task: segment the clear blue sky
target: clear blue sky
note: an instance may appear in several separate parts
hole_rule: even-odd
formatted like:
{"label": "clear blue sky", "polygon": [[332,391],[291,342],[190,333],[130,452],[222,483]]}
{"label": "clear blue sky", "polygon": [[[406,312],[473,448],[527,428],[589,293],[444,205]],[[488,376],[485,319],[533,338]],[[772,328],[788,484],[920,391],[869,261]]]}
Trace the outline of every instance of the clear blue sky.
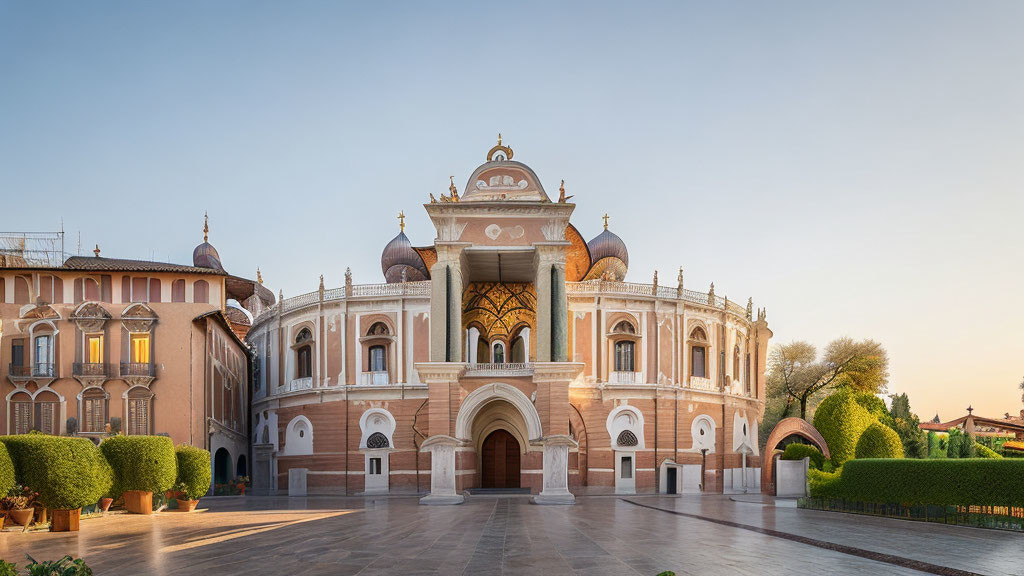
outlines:
{"label": "clear blue sky", "polygon": [[574,221],[587,239],[599,233],[603,212],[631,249],[630,280],[646,282],[657,268],[664,284],[684,265],[689,287],[704,288],[713,280],[720,295],[766,307],[778,342],[804,338],[820,345],[839,335],[878,338],[892,353],[892,390],[910,392],[912,407],[923,416],[958,417],[970,402],[984,415],[1020,411],[1019,381],[1024,372],[1022,222],[1024,197],[1024,2],[986,2],[512,3],[170,2],[0,2],[0,230],[54,230],[64,221],[72,247],[80,230],[84,252],[98,242],[106,255],[188,262],[201,234],[203,210],[211,213],[211,237],[230,272],[252,276],[260,265],[268,286],[289,296],[315,289],[320,273],[335,287],[351,265],[357,282],[380,282],[379,251],[398,229],[394,214],[404,208],[412,241],[428,245],[434,235],[421,206],[429,193],[441,194],[453,173],[460,188],[501,131],[520,159],[534,167],[552,193],[562,177],[578,205]]}

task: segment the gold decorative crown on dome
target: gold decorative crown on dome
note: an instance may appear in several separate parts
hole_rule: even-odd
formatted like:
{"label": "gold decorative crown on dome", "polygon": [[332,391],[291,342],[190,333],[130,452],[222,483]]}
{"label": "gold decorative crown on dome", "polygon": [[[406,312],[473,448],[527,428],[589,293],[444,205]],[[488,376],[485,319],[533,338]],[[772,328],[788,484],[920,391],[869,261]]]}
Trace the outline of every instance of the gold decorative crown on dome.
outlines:
{"label": "gold decorative crown on dome", "polygon": [[460,199],[462,202],[485,201],[501,201],[512,200],[516,201],[549,202],[550,200],[533,170],[523,163],[512,160],[514,153],[511,147],[503,144],[501,134],[498,135],[498,144],[490,149],[487,155],[487,161],[476,169],[471,176]]}

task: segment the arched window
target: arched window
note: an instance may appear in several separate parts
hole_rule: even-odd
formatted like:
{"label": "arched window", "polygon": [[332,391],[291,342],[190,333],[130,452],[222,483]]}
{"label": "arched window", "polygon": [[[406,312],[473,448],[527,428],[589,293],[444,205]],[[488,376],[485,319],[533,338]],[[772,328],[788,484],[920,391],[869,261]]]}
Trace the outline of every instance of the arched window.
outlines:
{"label": "arched window", "polygon": [[630,430],[622,430],[618,436],[616,441],[618,446],[623,447],[634,447],[638,445],[638,439],[634,433]]}
{"label": "arched window", "polygon": [[59,422],[59,413],[60,401],[58,396],[54,393],[50,391],[40,391],[37,395],[34,401],[34,429],[46,434],[56,435],[60,435]]}
{"label": "arched window", "polygon": [[177,279],[172,282],[172,302],[179,303],[185,302],[186,298],[186,287],[184,279]]}
{"label": "arched window", "polygon": [[10,401],[11,413],[11,431],[15,434],[24,434],[30,432],[32,425],[32,398],[27,394],[23,393],[19,393],[12,396]]}
{"label": "arched window", "polygon": [[369,371],[374,372],[382,372],[387,370],[386,361],[386,351],[384,345],[375,345],[369,347]]}
{"label": "arched window", "polygon": [[194,283],[193,292],[193,303],[209,303],[209,284],[204,280],[199,280]]}
{"label": "arched window", "polygon": [[612,331],[613,333],[630,334],[636,334],[635,327],[629,322],[624,320],[617,323],[614,327]]}
{"label": "arched window", "polygon": [[296,346],[295,346],[297,358],[297,378],[307,378],[312,377],[312,336],[311,331],[307,328],[303,328],[299,333],[295,340]]}
{"label": "arched window", "polygon": [[615,365],[615,371],[626,372],[634,372],[634,356],[635,342],[627,340],[623,340],[615,343],[614,349],[615,353],[614,361]]}
{"label": "arched window", "polygon": [[511,347],[511,362],[516,363],[521,363],[525,362],[525,343],[522,336],[517,336],[513,341]]}
{"label": "arched window", "polygon": [[741,373],[741,351],[739,345],[737,345],[734,350],[733,365],[733,373],[732,375],[734,380],[739,380]]}
{"label": "arched window", "polygon": [[367,438],[366,445],[367,449],[377,449],[388,448],[390,443],[386,435],[380,432],[374,432]]}
{"label": "arched window", "polygon": [[500,364],[505,362],[505,348],[503,342],[495,342],[493,350],[493,363]]}
{"label": "arched window", "polygon": [[690,357],[691,376],[702,378],[707,378],[707,337],[705,331],[700,327],[696,327],[691,332],[690,339],[693,343],[691,345],[691,359]]}
{"label": "arched window", "polygon": [[49,377],[53,375],[53,336],[49,334],[36,336],[34,342],[34,361],[33,376]]}

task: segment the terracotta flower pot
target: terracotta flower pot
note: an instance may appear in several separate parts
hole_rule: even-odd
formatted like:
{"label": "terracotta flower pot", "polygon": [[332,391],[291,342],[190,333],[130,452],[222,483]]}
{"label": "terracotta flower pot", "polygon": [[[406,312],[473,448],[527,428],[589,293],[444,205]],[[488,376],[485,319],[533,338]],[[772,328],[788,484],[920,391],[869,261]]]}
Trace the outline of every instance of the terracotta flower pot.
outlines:
{"label": "terracotta flower pot", "polygon": [[99,506],[100,510],[104,513],[108,511],[113,502],[113,498],[106,497],[99,500]]}
{"label": "terracotta flower pot", "polygon": [[81,508],[69,510],[51,510],[52,519],[50,531],[53,532],[79,531],[79,525]]}
{"label": "terracotta flower pot", "polygon": [[176,499],[178,510],[184,512],[191,512],[195,510],[199,501],[200,500],[192,500]]}
{"label": "terracotta flower pot", "polygon": [[16,524],[23,526],[28,526],[34,516],[34,509],[30,508],[25,508],[27,509],[13,510],[8,511],[7,516]]}
{"label": "terracotta flower pot", "polygon": [[125,491],[123,496],[125,507],[130,513],[141,514],[152,514],[152,491]]}

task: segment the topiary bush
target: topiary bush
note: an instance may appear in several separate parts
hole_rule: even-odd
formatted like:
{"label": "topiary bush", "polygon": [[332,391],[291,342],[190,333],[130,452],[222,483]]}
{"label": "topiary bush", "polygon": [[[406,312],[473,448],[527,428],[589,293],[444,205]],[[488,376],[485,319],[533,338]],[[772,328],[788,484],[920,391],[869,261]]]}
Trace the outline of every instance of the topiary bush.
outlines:
{"label": "topiary bush", "polygon": [[796,443],[793,443],[786,446],[783,454],[781,460],[801,460],[805,457],[810,458],[810,467],[818,470],[822,469],[825,463],[825,458],[821,451],[814,446]]}
{"label": "topiary bush", "polygon": [[868,427],[862,434],[856,445],[855,457],[859,459],[864,458],[904,458],[903,446],[899,436],[894,430],[880,423],[876,422]]}
{"label": "topiary bush", "polygon": [[961,505],[1024,506],[1024,460],[1000,459],[866,459],[849,461],[843,468],[838,488],[840,497],[850,500],[883,504],[896,503],[904,505]]}
{"label": "topiary bush", "polygon": [[169,437],[161,436],[115,436],[101,442],[100,448],[113,469],[113,484],[110,492],[115,498],[130,490],[145,491],[161,494],[172,488],[177,478],[177,461],[173,443]]}
{"label": "topiary bush", "polygon": [[39,494],[38,501],[47,508],[64,510],[73,509],[96,503],[104,491],[102,476],[103,456],[90,440],[83,438],[74,438],[37,434],[26,434],[0,437],[10,455],[13,462],[18,483],[30,488]]}
{"label": "topiary bush", "polygon": [[856,445],[861,435],[876,419],[862,406],[858,403],[850,391],[839,391],[824,399],[815,412],[813,424],[823,437],[829,449],[832,463],[837,468],[855,456]]}
{"label": "topiary bush", "polygon": [[187,445],[181,445],[176,448],[177,464],[177,490],[183,492],[189,500],[197,500],[209,491],[212,480],[210,451]]}
{"label": "topiary bush", "polygon": [[841,469],[834,472],[827,472],[812,469],[808,471],[808,478],[811,496],[819,498],[838,498],[842,497],[840,489]]}
{"label": "topiary bush", "polygon": [[13,462],[5,446],[0,442],[0,496],[6,495],[9,490],[16,484],[15,470]]}
{"label": "topiary bush", "polygon": [[993,450],[979,443],[975,443],[974,447],[975,453],[977,458],[1003,458],[1000,454]]}

